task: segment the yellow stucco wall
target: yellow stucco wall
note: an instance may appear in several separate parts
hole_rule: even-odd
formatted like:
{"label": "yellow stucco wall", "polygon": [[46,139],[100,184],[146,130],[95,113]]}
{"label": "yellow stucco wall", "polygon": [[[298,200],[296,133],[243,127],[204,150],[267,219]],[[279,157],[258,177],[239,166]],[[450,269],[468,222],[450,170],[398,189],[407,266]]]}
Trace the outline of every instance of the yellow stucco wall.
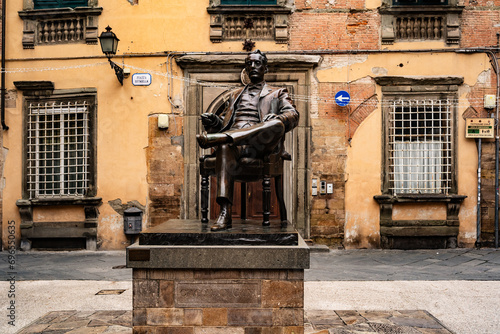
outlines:
{"label": "yellow stucco wall", "polygon": [[[126,0],[101,0],[98,5],[104,8],[98,24],[99,35],[109,24],[120,40],[117,55],[113,60],[120,65],[130,69],[132,73],[152,73],[152,84],[147,87],[133,86],[130,78],[124,80],[124,86],[120,85],[102,52],[99,45],[71,44],[43,46],[37,44],[34,49],[22,49],[23,22],[17,12],[23,10],[23,1],[8,0],[6,63],[8,71],[6,78],[8,90],[15,90],[14,81],[53,81],[56,89],[70,89],[86,87],[97,88],[97,197],[102,197],[103,203],[100,207],[98,234],[101,249],[121,249],[129,243],[123,232],[123,219],[107,202],[118,199],[125,203],[135,200],[146,206],[148,202],[148,193],[146,151],[148,144],[148,115],[172,113],[167,94],[167,52],[164,56],[149,57],[145,54],[162,53],[166,51],[227,51],[242,52],[242,42],[212,43],[208,37],[209,17],[206,0],[181,1],[163,1],[141,0],[138,5],[132,5]],[[4,172],[5,186],[3,193],[3,241],[7,240],[7,221],[16,220],[18,242],[20,235],[19,223],[21,219],[15,201],[22,198],[23,116],[22,106],[23,96],[21,91],[17,91],[16,107],[6,108],[6,123],[11,128],[4,132],[4,145],[6,156]],[[56,208],[34,209],[34,221],[57,221],[82,220],[83,208],[66,208]],[[172,97],[183,103],[183,73],[174,63]],[[286,45],[262,41],[257,45],[264,50],[286,50]],[[138,57],[120,56],[143,54]],[[182,114],[182,107],[175,112]]]}

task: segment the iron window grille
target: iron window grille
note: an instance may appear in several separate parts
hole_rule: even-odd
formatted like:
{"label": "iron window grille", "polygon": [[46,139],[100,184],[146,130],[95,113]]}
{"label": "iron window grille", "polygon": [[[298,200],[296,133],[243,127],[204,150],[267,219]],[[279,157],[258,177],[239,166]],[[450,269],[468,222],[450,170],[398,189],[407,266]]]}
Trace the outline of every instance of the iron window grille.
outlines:
{"label": "iron window grille", "polygon": [[82,197],[86,195],[90,182],[90,162],[89,105],[87,101],[29,103],[28,107],[27,150],[27,188],[30,199],[42,198]]}
{"label": "iron window grille", "polygon": [[453,130],[452,123],[453,100],[399,100],[391,101],[388,115],[389,183],[389,189],[392,194],[448,194],[452,187],[452,134]]}

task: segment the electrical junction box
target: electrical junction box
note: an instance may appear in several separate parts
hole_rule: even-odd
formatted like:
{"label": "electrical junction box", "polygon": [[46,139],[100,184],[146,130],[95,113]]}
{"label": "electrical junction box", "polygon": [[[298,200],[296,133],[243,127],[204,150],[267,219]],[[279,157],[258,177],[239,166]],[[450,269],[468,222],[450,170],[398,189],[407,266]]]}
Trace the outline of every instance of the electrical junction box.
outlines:
{"label": "electrical junction box", "polygon": [[495,123],[493,118],[466,118],[466,138],[494,138],[494,125]]}
{"label": "electrical junction box", "polygon": [[169,125],[169,116],[166,114],[159,114],[158,117],[158,128],[161,129],[168,129]]}
{"label": "electrical junction box", "polygon": [[317,179],[312,179],[312,196],[317,196],[318,194],[317,183]]}
{"label": "electrical junction box", "polygon": [[320,194],[323,195],[327,193],[326,185],[326,181],[320,181]]}
{"label": "electrical junction box", "polygon": [[484,98],[484,108],[488,109],[492,109],[496,107],[496,96],[494,95],[485,95]]}

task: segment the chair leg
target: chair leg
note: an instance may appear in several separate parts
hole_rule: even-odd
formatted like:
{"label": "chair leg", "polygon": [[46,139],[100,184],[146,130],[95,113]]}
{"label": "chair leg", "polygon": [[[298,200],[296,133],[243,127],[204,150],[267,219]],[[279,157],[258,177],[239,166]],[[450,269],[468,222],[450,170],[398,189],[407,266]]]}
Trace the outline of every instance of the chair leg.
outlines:
{"label": "chair leg", "polygon": [[276,195],[278,200],[280,213],[281,223],[281,227],[286,227],[287,223],[287,213],[285,204],[283,196],[283,192],[282,177],[281,175],[275,177],[275,187]]}
{"label": "chair leg", "polygon": [[247,186],[246,182],[241,182],[241,218],[242,220],[246,220],[247,219],[246,200]]}
{"label": "chair leg", "polygon": [[270,218],[271,196],[271,183],[270,178],[269,176],[265,176],[262,183],[263,187],[263,226],[269,226],[270,224]]}
{"label": "chair leg", "polygon": [[209,196],[209,176],[207,175],[202,175],[201,180],[201,216],[202,214],[201,222],[205,224],[209,222],[208,216]]}

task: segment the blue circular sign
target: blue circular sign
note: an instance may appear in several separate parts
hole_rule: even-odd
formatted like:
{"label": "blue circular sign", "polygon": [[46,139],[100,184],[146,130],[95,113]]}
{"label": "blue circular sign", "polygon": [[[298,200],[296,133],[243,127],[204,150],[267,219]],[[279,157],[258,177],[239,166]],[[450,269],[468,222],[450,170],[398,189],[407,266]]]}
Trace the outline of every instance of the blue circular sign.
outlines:
{"label": "blue circular sign", "polygon": [[336,93],[335,97],[335,101],[337,104],[338,105],[342,107],[348,105],[350,102],[350,96],[348,92],[344,91],[340,91]]}

